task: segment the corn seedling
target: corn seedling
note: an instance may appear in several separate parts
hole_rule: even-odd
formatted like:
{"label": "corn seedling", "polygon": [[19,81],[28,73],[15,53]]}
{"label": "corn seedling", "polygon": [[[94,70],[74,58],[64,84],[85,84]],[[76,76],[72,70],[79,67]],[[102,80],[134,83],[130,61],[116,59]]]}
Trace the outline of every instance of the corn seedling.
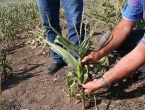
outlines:
{"label": "corn seedling", "polygon": [[[7,48],[6,50],[2,49],[1,48],[0,59],[0,66],[2,66],[1,80],[1,83],[5,82],[7,78],[11,75],[12,71],[12,68],[5,63],[7,54]],[[8,73],[8,71],[9,71],[9,72]]]}
{"label": "corn seedling", "polygon": [[[91,37],[93,36],[94,30],[95,30],[97,25],[96,24],[94,28],[88,37],[85,36],[85,38],[81,44],[80,42],[80,46],[73,45],[73,44],[63,37],[62,37],[60,33],[55,30],[51,25],[49,22],[49,25],[52,29],[57,35],[56,40],[55,38],[55,43],[52,43],[46,40],[43,40],[51,46],[50,48],[58,54],[60,55],[67,65],[75,70],[76,71],[69,72],[67,78],[68,95],[77,99],[78,99],[78,97],[82,100],[83,104],[84,105],[85,105],[85,97],[83,88],[80,87],[81,84],[85,83],[89,75],[92,75],[88,72],[90,71],[86,68],[82,67],[82,65],[81,61],[83,57],[86,52],[93,44],[91,41]],[[56,45],[56,43],[64,46],[69,50],[75,54],[78,58],[78,60],[77,60],[66,50],[58,45]],[[80,94],[74,94],[73,90],[76,85],[79,88],[80,92]],[[78,32],[77,35],[79,35]],[[103,60],[102,62],[104,62]],[[84,110],[84,106],[83,107]],[[79,39],[79,36],[78,37]]]}
{"label": "corn seedling", "polygon": [[21,32],[24,31],[28,32],[28,31],[32,30],[35,25],[38,24],[38,25],[42,23],[41,22],[39,15],[38,7],[36,3],[37,2],[15,2],[11,3],[6,3],[0,4],[0,35],[6,40],[6,44],[8,48],[9,42],[11,39],[14,43],[14,40],[18,38],[16,35],[16,34]]}
{"label": "corn seedling", "polygon": [[[92,19],[102,23],[108,26],[111,31],[114,29],[114,28],[118,23],[121,19],[121,11],[124,6],[124,5],[126,2],[126,0],[123,0],[121,7],[118,7],[118,5],[111,5],[108,0],[104,0],[104,2],[100,3],[99,8],[101,9],[95,9],[95,7],[92,2],[89,7],[89,11],[91,15],[86,15],[88,16]],[[110,18],[111,14],[115,14],[116,15],[116,19],[115,21]],[[98,10],[102,12],[103,9],[103,13],[101,15],[98,11]],[[101,7],[103,8],[100,8]]]}
{"label": "corn seedling", "polygon": [[[123,8],[127,0],[118,1],[118,2],[113,5],[110,4],[109,0],[102,0],[100,1],[98,0],[93,1],[97,3],[97,6],[93,6],[95,5],[92,3],[90,3],[89,9],[90,15],[86,15],[88,16],[92,19],[94,20],[102,23],[109,27],[109,28],[111,32],[114,28],[120,21],[122,17],[121,11]],[[144,26],[143,21],[141,20],[139,20],[136,25],[135,27],[138,28],[143,28]],[[110,18],[113,15],[115,15],[116,19],[114,20]],[[97,10],[95,7],[98,7]],[[121,6],[118,5],[121,4]]]}

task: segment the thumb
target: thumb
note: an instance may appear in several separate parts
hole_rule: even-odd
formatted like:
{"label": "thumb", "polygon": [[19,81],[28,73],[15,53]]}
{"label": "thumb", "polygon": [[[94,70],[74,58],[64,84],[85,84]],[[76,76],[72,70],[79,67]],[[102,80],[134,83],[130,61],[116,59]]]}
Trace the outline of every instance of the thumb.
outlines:
{"label": "thumb", "polygon": [[82,60],[83,63],[87,61],[87,57],[84,57]]}
{"label": "thumb", "polygon": [[86,89],[83,91],[88,94],[92,93],[91,92],[90,90]]}
{"label": "thumb", "polygon": [[82,88],[86,88],[86,84],[81,84]]}
{"label": "thumb", "polygon": [[82,59],[82,63],[89,62],[89,61],[91,58],[91,56],[86,56]]}

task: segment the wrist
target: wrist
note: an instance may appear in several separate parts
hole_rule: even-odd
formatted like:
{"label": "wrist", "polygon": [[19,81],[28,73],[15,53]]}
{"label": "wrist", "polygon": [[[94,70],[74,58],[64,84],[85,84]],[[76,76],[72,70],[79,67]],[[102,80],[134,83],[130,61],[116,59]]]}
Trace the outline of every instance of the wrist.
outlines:
{"label": "wrist", "polygon": [[103,77],[102,77],[99,79],[101,83],[103,88],[107,88],[108,87],[106,83],[105,82]]}
{"label": "wrist", "polygon": [[94,87],[94,91],[95,90],[99,89],[103,87],[102,82],[101,84],[100,79],[94,79],[93,82],[95,83],[93,89]]}
{"label": "wrist", "polygon": [[94,51],[94,55],[96,56],[95,60],[96,62],[100,60],[103,56],[103,52],[102,54],[100,50],[96,51]]}

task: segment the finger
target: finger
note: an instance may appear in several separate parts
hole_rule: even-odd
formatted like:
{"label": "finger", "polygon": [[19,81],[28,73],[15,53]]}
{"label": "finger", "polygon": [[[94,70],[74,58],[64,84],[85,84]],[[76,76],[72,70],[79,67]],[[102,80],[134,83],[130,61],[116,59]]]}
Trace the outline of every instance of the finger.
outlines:
{"label": "finger", "polygon": [[89,67],[93,67],[93,64],[90,64]]}
{"label": "finger", "polygon": [[84,63],[88,60],[87,59],[85,56],[82,60],[82,63]]}
{"label": "finger", "polygon": [[82,63],[89,61],[89,59],[93,58],[89,55],[87,56],[86,56],[82,59]]}
{"label": "finger", "polygon": [[93,67],[93,64],[89,64],[92,62],[87,61],[81,64],[83,65],[83,66],[87,68],[89,67]]}
{"label": "finger", "polygon": [[88,68],[88,65],[85,65],[85,68]]}
{"label": "finger", "polygon": [[91,92],[90,90],[86,89],[83,91],[88,94],[92,93]]}
{"label": "finger", "polygon": [[81,84],[82,88],[86,88],[86,84]]}

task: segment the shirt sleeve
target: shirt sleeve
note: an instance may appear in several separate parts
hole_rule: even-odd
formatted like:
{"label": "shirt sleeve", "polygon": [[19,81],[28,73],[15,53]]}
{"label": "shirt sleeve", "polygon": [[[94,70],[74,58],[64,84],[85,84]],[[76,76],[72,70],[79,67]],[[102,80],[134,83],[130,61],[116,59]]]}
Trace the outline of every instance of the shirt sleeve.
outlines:
{"label": "shirt sleeve", "polygon": [[130,21],[136,21],[140,20],[140,19],[142,15],[142,9],[141,9],[139,4],[139,0],[128,0],[125,6],[122,10],[121,13],[122,13],[122,17],[127,20]]}
{"label": "shirt sleeve", "polygon": [[145,44],[145,33],[141,41],[142,42]]}

